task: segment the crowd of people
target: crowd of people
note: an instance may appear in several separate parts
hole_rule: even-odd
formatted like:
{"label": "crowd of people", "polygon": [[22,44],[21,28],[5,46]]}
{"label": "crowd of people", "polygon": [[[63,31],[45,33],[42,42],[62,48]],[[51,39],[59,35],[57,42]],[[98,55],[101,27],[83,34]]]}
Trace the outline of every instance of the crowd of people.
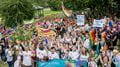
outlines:
{"label": "crowd of people", "polygon": [[[106,21],[104,27],[102,28],[96,28],[92,26],[92,21],[90,24],[86,23],[84,24],[86,25],[80,26],[76,25],[74,22],[69,19],[64,19],[56,18],[58,19],[54,21],[50,21],[50,24],[48,24],[44,21],[42,25],[42,27],[46,29],[53,28],[56,34],[54,38],[46,37],[42,37],[37,35],[41,33],[38,33],[37,30],[31,32],[31,39],[22,41],[20,40],[16,40],[16,43],[12,43],[8,40],[10,40],[9,36],[6,35],[7,28],[5,28],[2,24],[0,27],[0,35],[3,35],[1,36],[0,37],[0,53],[1,61],[7,62],[9,67],[37,67],[37,63],[38,61],[47,62],[50,60],[58,59],[62,59],[70,61],[74,61],[76,67],[120,67],[120,55],[119,51],[120,41],[120,23],[119,21],[115,21],[109,20],[111,21]],[[30,29],[33,25],[26,25],[28,26],[24,28]],[[71,67],[71,65],[69,61],[66,65],[66,67]],[[59,24],[53,24],[55,21],[59,21]],[[13,28],[12,30],[14,30]]]}

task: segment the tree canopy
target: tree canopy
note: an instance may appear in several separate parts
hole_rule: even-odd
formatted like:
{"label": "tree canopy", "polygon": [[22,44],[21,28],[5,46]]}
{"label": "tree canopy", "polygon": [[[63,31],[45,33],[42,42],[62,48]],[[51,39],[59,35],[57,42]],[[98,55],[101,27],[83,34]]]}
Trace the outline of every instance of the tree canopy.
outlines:
{"label": "tree canopy", "polygon": [[90,17],[95,17],[93,18],[107,16],[112,16],[117,15],[115,16],[119,17],[120,8],[119,10],[120,7],[117,6],[120,6],[120,1],[119,0],[56,0],[58,1],[54,0],[48,0],[49,4],[48,5],[54,10],[60,9],[61,7],[61,3],[59,2],[63,1],[64,4],[66,8],[68,8],[74,11],[74,12],[78,11],[83,12],[87,9],[90,9],[89,12],[88,11]]}
{"label": "tree canopy", "polygon": [[110,16],[108,17],[117,16],[119,19],[120,13],[120,1],[118,0],[0,0],[0,15],[2,18],[4,22],[5,26],[10,26],[8,27],[16,26],[20,24],[23,24],[24,19],[25,20],[29,20],[33,18],[34,14],[33,4],[34,5],[36,5],[44,7],[49,7],[53,10],[60,10],[61,8],[61,2],[63,2],[66,8],[73,10],[75,12],[85,12],[87,8],[88,9],[90,10],[87,10],[87,15],[90,17],[96,18],[99,17]]}
{"label": "tree canopy", "polygon": [[1,3],[0,4],[0,11],[1,9],[0,13],[4,22],[5,26],[12,27],[14,27],[20,24],[20,25],[23,24],[24,19],[25,20],[29,20],[33,18],[34,14],[33,5],[31,4],[32,3],[26,0],[5,0]]}

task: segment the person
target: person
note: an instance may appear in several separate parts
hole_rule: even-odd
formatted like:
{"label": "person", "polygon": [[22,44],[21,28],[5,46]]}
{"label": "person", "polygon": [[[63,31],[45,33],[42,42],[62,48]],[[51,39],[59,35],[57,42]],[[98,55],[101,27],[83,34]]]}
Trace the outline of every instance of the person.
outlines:
{"label": "person", "polygon": [[94,51],[96,51],[97,54],[99,54],[100,50],[100,44],[98,38],[95,38],[95,42],[93,47]]}
{"label": "person", "polygon": [[31,57],[33,61],[33,67],[36,67],[37,63],[36,52],[36,45],[34,44],[33,43],[31,47],[32,57]]}
{"label": "person", "polygon": [[111,65],[110,60],[108,56],[104,56],[103,59],[102,67],[111,67]]}
{"label": "person", "polygon": [[98,67],[96,62],[95,61],[94,57],[90,57],[90,59],[88,63],[88,67]]}
{"label": "person", "polygon": [[99,63],[98,62],[99,58],[99,54],[97,54],[94,50],[90,50],[89,53],[90,57],[94,57],[95,62]]}
{"label": "person", "polygon": [[6,56],[8,65],[8,67],[13,67],[13,53],[14,53],[11,46],[9,44],[9,46],[5,51]]}
{"label": "person", "polygon": [[69,60],[69,50],[68,50],[64,51],[64,53],[62,55],[62,59]]}
{"label": "person", "polygon": [[83,46],[88,49],[90,49],[90,40],[88,35],[87,33],[86,38],[84,42],[84,45]]}
{"label": "person", "polygon": [[113,60],[112,58],[114,65],[115,63],[115,67],[120,67],[120,54],[118,50],[116,49],[114,49],[113,52]]}
{"label": "person", "polygon": [[76,63],[77,67],[82,67],[80,66],[87,67],[88,67],[88,61],[89,55],[87,51],[84,47],[81,47],[81,49],[80,58],[78,62]]}
{"label": "person", "polygon": [[115,46],[117,45],[117,39],[118,41],[117,32],[116,28],[112,28],[112,32],[111,30],[112,34],[111,36],[112,40],[112,45]]}
{"label": "person", "polygon": [[51,51],[49,55],[49,59],[59,59],[59,56],[57,52],[56,51],[55,47],[51,47]]}
{"label": "person", "polygon": [[30,50],[29,47],[25,47],[25,51],[22,51],[22,67],[32,67],[32,58],[31,57],[32,55]]}
{"label": "person", "polygon": [[48,54],[47,49],[46,51],[42,43],[40,44],[39,44],[36,50],[36,52],[38,60],[43,61],[47,61],[48,59]]}
{"label": "person", "polygon": [[6,53],[5,55],[6,45],[5,47],[4,43],[1,42],[0,45],[0,49],[1,47],[0,52],[0,56],[2,61],[6,62]]}
{"label": "person", "polygon": [[107,50],[105,47],[101,49],[101,52],[99,56],[100,60],[100,62],[102,65],[102,67],[108,67],[106,66],[111,67],[111,61],[112,55],[110,51],[111,50]]}
{"label": "person", "polygon": [[14,67],[21,67],[21,52],[18,48],[16,51],[17,58],[15,62],[14,63]]}
{"label": "person", "polygon": [[73,60],[77,61],[80,55],[78,50],[76,46],[73,46],[72,52],[71,50],[69,53],[69,57]]}
{"label": "person", "polygon": [[72,42],[71,41],[71,38],[69,34],[70,33],[66,34],[65,38],[65,42],[68,43]]}

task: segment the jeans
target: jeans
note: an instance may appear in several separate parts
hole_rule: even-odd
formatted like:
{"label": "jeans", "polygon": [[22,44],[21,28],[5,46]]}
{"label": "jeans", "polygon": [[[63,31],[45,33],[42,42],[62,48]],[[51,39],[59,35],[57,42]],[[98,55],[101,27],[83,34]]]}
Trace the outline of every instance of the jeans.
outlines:
{"label": "jeans", "polygon": [[8,67],[13,67],[13,61],[9,61],[11,62],[6,62],[8,63]]}

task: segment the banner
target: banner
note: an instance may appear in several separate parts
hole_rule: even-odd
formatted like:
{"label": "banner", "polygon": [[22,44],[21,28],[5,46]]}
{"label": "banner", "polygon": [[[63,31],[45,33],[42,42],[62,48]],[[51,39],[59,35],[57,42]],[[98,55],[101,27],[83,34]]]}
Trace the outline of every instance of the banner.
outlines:
{"label": "banner", "polygon": [[93,27],[103,27],[104,25],[102,21],[103,20],[94,20]]}
{"label": "banner", "polygon": [[36,29],[38,32],[38,36],[48,37],[52,37],[51,38],[56,36],[56,34],[53,30],[41,28],[40,27],[36,27]]}
{"label": "banner", "polygon": [[66,67],[66,64],[64,60],[51,60],[47,62],[38,62],[38,67]]}
{"label": "banner", "polygon": [[85,19],[84,20],[85,16],[83,15],[77,15],[77,25],[84,25]]}

